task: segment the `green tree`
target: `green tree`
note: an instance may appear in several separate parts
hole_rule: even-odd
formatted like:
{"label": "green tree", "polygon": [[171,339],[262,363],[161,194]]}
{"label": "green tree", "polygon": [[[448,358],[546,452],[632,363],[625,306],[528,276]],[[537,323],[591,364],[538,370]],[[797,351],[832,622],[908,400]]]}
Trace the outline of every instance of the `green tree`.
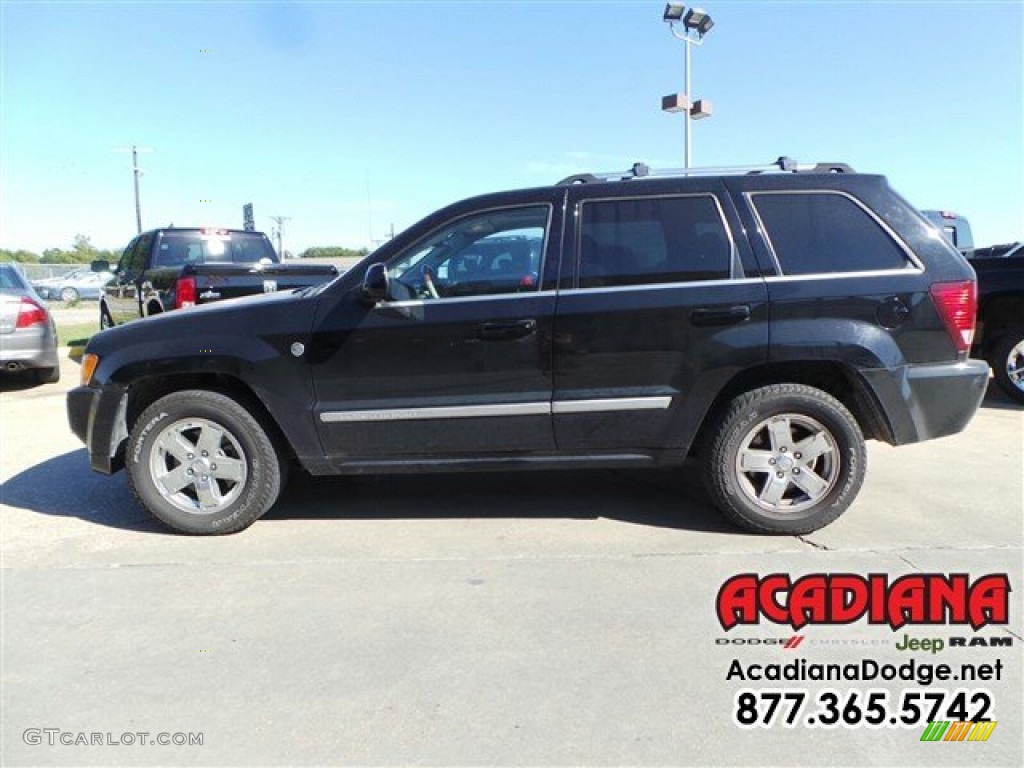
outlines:
{"label": "green tree", "polygon": [[21,249],[14,251],[6,249],[0,249],[0,262],[38,263],[40,259],[39,255],[32,252]]}
{"label": "green tree", "polygon": [[[44,250],[39,263],[87,264],[96,259],[105,258],[108,252],[99,250],[92,245],[89,236],[80,233],[75,235],[71,249],[51,248]],[[119,257],[114,257],[114,262]]]}
{"label": "green tree", "polygon": [[86,263],[93,260],[97,257],[97,249],[92,245],[88,236],[79,233],[75,235],[71,252],[75,262]]}
{"label": "green tree", "polygon": [[338,246],[320,246],[308,248],[300,254],[300,258],[348,259],[361,258],[369,252],[365,247],[357,250]]}
{"label": "green tree", "polygon": [[39,263],[52,264],[66,264],[75,263],[72,253],[63,250],[59,248],[49,248],[44,250]]}

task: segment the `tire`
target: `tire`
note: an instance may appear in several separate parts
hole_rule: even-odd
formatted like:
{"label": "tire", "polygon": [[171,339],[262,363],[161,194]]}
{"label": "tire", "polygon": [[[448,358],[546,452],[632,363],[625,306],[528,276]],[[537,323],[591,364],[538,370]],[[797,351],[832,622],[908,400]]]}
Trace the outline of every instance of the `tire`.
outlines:
{"label": "tire", "polygon": [[106,305],[101,303],[100,308],[100,313],[99,326],[101,331],[114,327],[114,322]]}
{"label": "tire", "polygon": [[72,303],[80,298],[78,291],[74,288],[69,286],[64,288],[60,292],[60,299],[65,303]]}
{"label": "tire", "polygon": [[1012,399],[1019,403],[1024,403],[1024,327],[1012,329],[998,338],[993,347],[989,362],[993,370],[996,382],[1002,391]]}
{"label": "tire", "polygon": [[755,533],[804,534],[820,529],[837,519],[853,501],[862,486],[866,465],[866,445],[858,423],[842,403],[821,390],[801,384],[779,384],[752,390],[731,401],[704,454],[704,475],[710,495],[728,519]]}
{"label": "tire", "polygon": [[60,379],[60,370],[59,366],[35,369],[34,374],[37,384],[47,384],[58,383]]}
{"label": "tire", "polygon": [[138,419],[130,437],[126,461],[130,486],[138,499],[156,518],[173,529],[186,533],[211,535],[232,533],[245,529],[268,510],[278,498],[282,481],[281,461],[267,432],[257,419],[238,401],[219,393],[203,390],[185,390],[170,394],[153,403]]}

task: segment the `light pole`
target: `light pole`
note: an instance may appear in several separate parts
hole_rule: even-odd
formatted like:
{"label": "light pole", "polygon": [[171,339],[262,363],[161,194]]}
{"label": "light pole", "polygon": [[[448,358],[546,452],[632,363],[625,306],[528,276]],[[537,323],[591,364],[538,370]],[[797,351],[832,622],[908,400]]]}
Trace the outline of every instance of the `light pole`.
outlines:
{"label": "light pole", "polygon": [[[663,21],[669,24],[671,35],[685,43],[684,74],[684,92],[668,95],[662,98],[662,110],[669,113],[684,112],[684,134],[685,140],[684,167],[689,168],[691,163],[691,119],[701,119],[712,115],[712,102],[705,100],[691,100],[691,45],[702,45],[704,37],[714,25],[710,15],[700,8],[690,8],[688,11],[684,5],[667,3],[663,15]],[[682,24],[683,32],[676,30],[676,24]]]}

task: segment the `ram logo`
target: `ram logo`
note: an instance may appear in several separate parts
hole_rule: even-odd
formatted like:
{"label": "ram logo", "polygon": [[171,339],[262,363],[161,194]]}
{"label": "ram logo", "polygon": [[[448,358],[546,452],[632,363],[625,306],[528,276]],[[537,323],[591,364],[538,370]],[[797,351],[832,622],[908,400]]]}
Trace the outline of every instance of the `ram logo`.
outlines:
{"label": "ram logo", "polygon": [[266,293],[277,292],[277,284],[276,280],[263,280],[263,292]]}

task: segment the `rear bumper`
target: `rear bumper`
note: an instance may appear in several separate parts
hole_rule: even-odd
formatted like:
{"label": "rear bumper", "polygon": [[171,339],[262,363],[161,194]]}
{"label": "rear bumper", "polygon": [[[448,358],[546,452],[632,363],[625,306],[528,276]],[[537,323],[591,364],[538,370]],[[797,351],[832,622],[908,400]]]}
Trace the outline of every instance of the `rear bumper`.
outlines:
{"label": "rear bumper", "polygon": [[898,445],[923,441],[954,434],[963,430],[974,416],[985,394],[989,376],[989,367],[985,361],[970,359],[957,363],[903,366],[893,369],[867,370],[863,374],[888,419],[893,444]]}
{"label": "rear bumper", "polygon": [[127,438],[125,411],[127,402],[126,391],[118,387],[108,386],[103,388],[78,387],[69,391],[67,397],[67,409],[69,424],[72,431],[88,448],[91,469],[104,474],[113,474],[124,467],[124,448]]}
{"label": "rear bumper", "polygon": [[59,365],[55,333],[52,327],[48,325],[42,328],[23,329],[0,335],[0,364],[5,365],[13,363],[26,368],[51,368]]}

